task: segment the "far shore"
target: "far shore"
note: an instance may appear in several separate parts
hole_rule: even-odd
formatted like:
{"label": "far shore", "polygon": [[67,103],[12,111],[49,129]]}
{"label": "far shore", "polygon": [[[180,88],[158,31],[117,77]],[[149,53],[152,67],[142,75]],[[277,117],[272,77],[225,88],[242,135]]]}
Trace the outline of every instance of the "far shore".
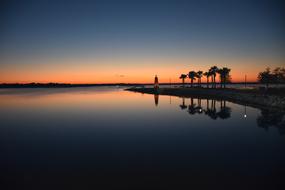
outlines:
{"label": "far shore", "polygon": [[0,88],[64,88],[83,87],[91,87],[110,86],[143,86],[141,85],[130,83],[116,83],[98,84],[78,84],[60,83],[2,83],[1,85],[0,83]]}
{"label": "far shore", "polygon": [[129,88],[125,90],[136,92],[150,94],[168,95],[182,97],[198,97],[208,99],[206,98],[220,99],[227,100],[236,103],[248,105],[255,107],[272,108],[278,109],[285,110],[285,88],[279,89],[274,89],[274,88],[266,90],[254,89],[236,89],[230,88],[222,89],[216,88],[218,89],[210,88],[187,88],[180,87],[176,88],[161,88],[157,90],[153,88]]}
{"label": "far shore", "polygon": [[[100,83],[88,84],[80,83],[82,84],[63,83],[0,83],[0,88],[61,88],[80,87],[87,87],[106,86],[135,86],[140,87],[144,86],[153,85],[152,83]],[[180,83],[163,83],[159,85],[164,85],[179,86],[182,84]],[[234,83],[231,83],[231,85],[244,85],[244,83],[242,82],[238,82]],[[260,83],[254,82],[248,82],[247,85],[257,85]],[[200,83],[205,85],[207,84],[205,83]]]}

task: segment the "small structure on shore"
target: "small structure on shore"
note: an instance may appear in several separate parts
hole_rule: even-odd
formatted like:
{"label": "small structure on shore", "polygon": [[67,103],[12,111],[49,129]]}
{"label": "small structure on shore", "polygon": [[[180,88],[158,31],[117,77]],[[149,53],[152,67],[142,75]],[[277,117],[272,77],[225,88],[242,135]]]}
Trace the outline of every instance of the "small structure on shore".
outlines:
{"label": "small structure on shore", "polygon": [[157,90],[159,89],[159,84],[157,75],[155,75],[154,84],[154,89]]}

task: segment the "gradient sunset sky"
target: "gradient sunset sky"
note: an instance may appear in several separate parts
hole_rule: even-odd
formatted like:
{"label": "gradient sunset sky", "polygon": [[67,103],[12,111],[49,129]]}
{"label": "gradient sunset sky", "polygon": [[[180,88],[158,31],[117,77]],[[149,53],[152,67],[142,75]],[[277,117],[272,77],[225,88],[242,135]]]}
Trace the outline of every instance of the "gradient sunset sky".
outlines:
{"label": "gradient sunset sky", "polygon": [[64,0],[3,0],[0,5],[0,83],[29,82],[92,83],[144,83],[153,82],[154,74],[158,75],[161,82],[169,82],[170,77],[173,82],[179,82],[180,73],[187,73],[191,70],[201,70],[205,71],[211,66],[216,65],[220,67],[226,66],[232,69],[232,81],[243,81],[245,73],[250,81],[256,81],[257,73],[267,67],[285,66],[285,3],[281,0]]}

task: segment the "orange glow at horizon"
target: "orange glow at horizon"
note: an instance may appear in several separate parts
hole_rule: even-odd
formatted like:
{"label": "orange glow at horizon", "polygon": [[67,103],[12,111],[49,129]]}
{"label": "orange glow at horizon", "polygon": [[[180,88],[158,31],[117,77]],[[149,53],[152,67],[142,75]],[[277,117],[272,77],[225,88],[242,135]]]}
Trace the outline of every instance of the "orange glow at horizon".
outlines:
{"label": "orange glow at horizon", "polygon": [[[60,59],[51,59],[27,61],[22,64],[18,65],[6,63],[0,70],[0,83],[28,83],[33,82],[46,83],[50,82],[65,83],[72,83],[76,84],[81,83],[153,83],[154,77],[157,73],[160,83],[167,83],[171,80],[172,83],[181,82],[179,77],[182,73],[186,74],[191,70],[199,71],[197,70],[207,71],[211,66],[215,65],[219,67],[226,67],[231,68],[231,73],[232,82],[243,82],[246,74],[247,76],[247,82],[255,82],[257,79],[257,74],[268,66],[272,68],[279,66],[283,66],[284,60],[278,59],[256,59],[237,58],[233,59],[225,58],[184,58],[171,57],[173,58],[146,58],[142,59],[136,58],[130,58],[126,59],[122,58],[99,59],[89,58],[68,59],[64,58]],[[205,76],[203,77],[202,82],[206,82]]]}

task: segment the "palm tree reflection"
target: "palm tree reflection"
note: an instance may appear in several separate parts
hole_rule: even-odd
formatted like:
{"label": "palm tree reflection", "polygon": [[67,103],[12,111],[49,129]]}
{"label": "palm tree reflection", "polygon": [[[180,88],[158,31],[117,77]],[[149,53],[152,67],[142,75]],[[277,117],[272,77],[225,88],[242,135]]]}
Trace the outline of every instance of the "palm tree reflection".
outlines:
{"label": "palm tree reflection", "polygon": [[204,113],[203,112],[203,111],[201,103],[201,98],[198,98],[197,101],[198,101],[198,105],[196,109],[197,109],[197,113],[200,114]]}
{"label": "palm tree reflection", "polygon": [[196,112],[196,104],[194,104],[194,99],[191,97],[190,105],[188,107],[188,112],[189,114],[194,115]]}
{"label": "palm tree reflection", "polygon": [[[196,98],[197,104],[195,102],[194,104],[195,100],[193,97],[190,97],[190,105],[189,103],[187,112],[191,115],[199,114],[203,114],[203,113],[208,116],[212,119],[215,120],[219,118],[222,119],[227,119],[231,117],[231,108],[226,106],[226,102],[225,100],[221,100],[220,103],[220,108],[217,112],[216,105],[216,101],[218,100],[212,99],[206,99],[206,104],[205,108],[203,108],[202,103],[202,99],[200,98]],[[183,104],[179,105],[182,110],[187,108],[187,106],[185,104],[185,98],[182,98],[182,103]]]}
{"label": "palm tree reflection", "polygon": [[220,103],[220,111],[216,114],[220,117],[218,118],[225,119],[226,119],[231,117],[231,108],[226,106],[226,102],[225,100],[221,100]]}
{"label": "palm tree reflection", "polygon": [[[203,114],[214,120],[220,119],[222,120],[229,119],[231,116],[232,110],[231,108],[227,106],[227,101],[225,100],[210,99],[208,98],[204,99],[203,104],[202,103],[202,99],[198,97],[189,97],[190,101],[188,107],[186,103],[185,98],[186,97],[182,97],[182,102],[179,106],[181,110],[183,110],[187,109],[187,112],[191,115],[199,114]],[[257,117],[256,121],[258,126],[265,129],[265,130],[269,130],[269,127],[274,127],[278,128],[279,133],[283,135],[285,134],[285,111],[279,110],[274,110],[262,108],[261,110],[261,114]],[[155,106],[158,106],[159,100],[159,94],[154,94],[154,98]],[[245,107],[244,117],[246,117],[246,104]],[[215,106],[218,104],[220,106]]]}
{"label": "palm tree reflection", "polygon": [[185,99],[186,98],[182,97],[182,104],[179,105],[182,110],[186,109],[187,107],[185,104]]}
{"label": "palm tree reflection", "polygon": [[[188,106],[187,112],[191,115],[200,114],[204,113],[206,115],[210,118],[214,120],[221,119],[223,120],[228,119],[231,117],[232,110],[231,108],[227,106],[227,101],[225,100],[219,100],[206,98],[204,102],[204,105],[202,105],[202,99],[198,97],[194,98],[190,96],[190,102]],[[277,127],[279,131],[280,134],[285,134],[285,111],[276,110],[262,109],[261,110],[261,114],[257,119],[257,124],[258,126],[267,130],[271,127]],[[187,108],[187,107],[185,103],[185,99],[183,96],[182,101],[182,102],[183,103],[178,106],[183,110]],[[246,117],[246,104],[245,106],[245,110],[244,117]],[[218,101],[220,105],[217,109],[217,105],[216,107],[216,105]]]}
{"label": "palm tree reflection", "polygon": [[206,109],[203,109],[204,114],[208,116],[212,119],[216,120],[218,117],[216,109],[216,100],[214,100],[206,99]]}

